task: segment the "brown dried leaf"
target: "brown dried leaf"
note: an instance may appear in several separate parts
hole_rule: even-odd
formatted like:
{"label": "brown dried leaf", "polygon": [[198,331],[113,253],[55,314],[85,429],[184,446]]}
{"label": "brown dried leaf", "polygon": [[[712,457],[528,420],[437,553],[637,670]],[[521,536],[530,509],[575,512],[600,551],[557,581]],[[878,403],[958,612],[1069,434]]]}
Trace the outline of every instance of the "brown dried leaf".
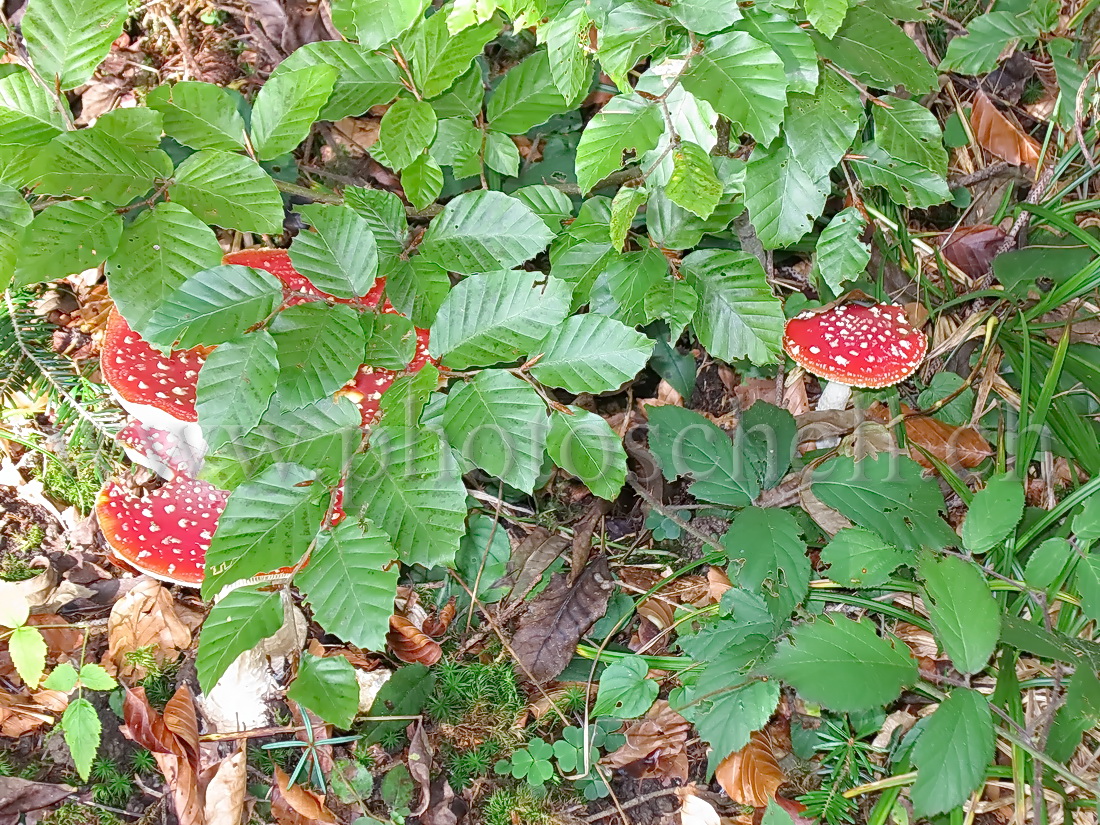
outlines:
{"label": "brown dried leaf", "polygon": [[435,638],[441,637],[445,633],[456,614],[456,599],[453,595],[443,608],[439,611],[438,615],[428,616],[424,621],[422,625],[423,631],[428,635]]}
{"label": "brown dried leaf", "polygon": [[1005,232],[998,226],[985,224],[970,226],[962,226],[945,235],[940,248],[945,259],[949,261],[969,276],[976,278],[983,276],[990,268],[997,250],[1005,238]]}
{"label": "brown dried leaf", "polygon": [[809,464],[803,469],[798,488],[798,495],[801,506],[819,527],[831,537],[842,529],[853,526],[851,522],[839,512],[827,506],[813,494],[811,487],[812,474],[817,464]]}
{"label": "brown dried leaf", "polygon": [[318,822],[339,825],[339,819],[324,805],[324,797],[299,785],[289,785],[289,777],[276,765],[274,769],[275,784],[272,789],[271,812],[273,817],[278,825],[311,825]]}
{"label": "brown dried leaf", "polygon": [[206,825],[237,825],[241,822],[246,796],[246,785],[247,777],[245,752],[241,750],[218,763],[208,773],[213,773],[206,783],[205,792],[204,813]]}
{"label": "brown dried leaf", "polygon": [[1024,165],[1036,168],[1041,154],[1041,147],[1035,139],[1024,133],[1020,127],[999,111],[983,92],[979,91],[975,95],[971,118],[971,124],[977,143],[991,154],[1011,164]]}
{"label": "brown dried leaf", "polygon": [[671,708],[666,700],[657,700],[644,718],[628,723],[623,731],[626,741],[620,748],[601,759],[601,764],[617,769],[621,769],[634,778],[654,778],[666,781],[676,779],[686,783],[688,774],[688,763],[686,747],[690,724],[685,718]]}
{"label": "brown dried leaf", "polygon": [[[1100,346],[1100,320],[1091,317],[1072,322],[1069,331],[1070,343],[1082,343]],[[1059,325],[1048,328],[1046,333],[1051,342],[1056,344],[1060,341],[1064,331],[1064,325],[1070,311],[1070,307],[1063,307],[1042,316],[1041,322]]]}
{"label": "brown dried leaf", "polygon": [[[992,448],[978,430],[970,427],[957,427],[928,416],[920,416],[905,419],[905,433],[912,446],[909,451],[912,459],[927,469],[932,469],[932,462],[918,449],[917,445],[951,467],[975,468],[994,453]],[[886,421],[890,415],[882,404],[875,404],[867,410],[869,416],[880,421]],[[913,412],[907,405],[901,404],[901,412],[906,413]]]}
{"label": "brown dried leaf", "polygon": [[535,527],[514,549],[508,565],[505,583],[512,583],[512,594],[522,598],[571,542],[559,534],[552,533],[541,527]]}
{"label": "brown dried leaf", "polygon": [[25,734],[56,722],[55,716],[42,712],[42,708],[35,704],[25,701],[25,697],[0,691],[0,737],[16,739]]}
{"label": "brown dried leaf", "polygon": [[512,648],[522,672],[538,682],[548,681],[563,671],[572,657],[580,637],[600,617],[606,612],[608,600],[614,583],[606,556],[599,556],[590,563],[571,586],[564,573],[555,574],[548,585],[531,604],[520,621],[512,642]]}
{"label": "brown dried leaf", "polygon": [[731,799],[738,803],[755,807],[764,807],[774,798],[778,788],[787,780],[775,754],[771,737],[766,729],[752,733],[748,744],[742,749],[727,756],[715,770],[715,778]]}
{"label": "brown dried leaf", "polygon": [[68,785],[37,782],[16,777],[0,776],[0,823],[14,823],[19,821],[19,814],[40,810],[69,797],[76,790]]}
{"label": "brown dried leaf", "polygon": [[390,617],[390,629],[386,636],[387,642],[397,658],[408,663],[418,663],[430,666],[438,662],[442,655],[442,647],[406,618],[395,615]]}
{"label": "brown dried leaf", "polygon": [[126,681],[134,682],[148,675],[146,668],[126,662],[126,654],[140,648],[151,648],[155,660],[160,664],[175,660],[179,651],[188,649],[192,640],[191,630],[181,620],[175,610],[175,603],[170,591],[154,579],[145,578],[114,604],[108,622],[109,647],[102,664],[110,673]]}
{"label": "brown dried leaf", "polygon": [[166,703],[163,718],[165,727],[175,738],[182,752],[180,755],[188,760],[197,771],[199,764],[199,737],[197,713],[193,695],[188,685],[184,682],[177,689],[173,696]]}
{"label": "brown dried leaf", "polygon": [[410,774],[419,786],[421,794],[419,803],[412,809],[412,816],[419,816],[427,810],[431,797],[431,771],[433,759],[433,750],[422,721],[418,720],[409,725],[409,745],[407,754],[407,766]]}

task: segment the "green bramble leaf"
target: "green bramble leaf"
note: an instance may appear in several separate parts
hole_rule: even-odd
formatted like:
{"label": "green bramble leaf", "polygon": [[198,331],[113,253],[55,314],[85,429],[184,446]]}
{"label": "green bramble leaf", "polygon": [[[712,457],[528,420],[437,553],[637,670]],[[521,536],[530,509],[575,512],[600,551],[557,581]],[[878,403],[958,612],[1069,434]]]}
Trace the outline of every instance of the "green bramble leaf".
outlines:
{"label": "green bramble leaf", "polygon": [[503,370],[486,370],[451,390],[443,410],[442,425],[449,444],[466,460],[521,491],[532,492],[542,466],[549,426],[546,404],[536,390],[528,383]]}
{"label": "green bramble leaf", "polygon": [[41,632],[36,627],[23,625],[15,628],[7,639],[8,651],[16,671],[27,687],[33,690],[37,688],[45,670],[47,646]]}
{"label": "green bramble leaf", "polygon": [[20,26],[31,62],[37,71],[51,87],[55,82],[62,91],[73,89],[89,81],[97,66],[108,56],[111,45],[120,35],[130,8],[125,0],[32,0],[27,5]]}
{"label": "green bramble leaf", "polygon": [[929,553],[921,556],[918,571],[924,581],[924,596],[937,640],[960,672],[967,674],[977,673],[984,668],[995,649],[1000,635],[1001,612],[979,568],[972,563],[955,557],[936,556]]}
{"label": "green bramble leaf", "polygon": [[368,521],[345,519],[341,524],[321,535],[308,564],[296,577],[295,582],[302,591],[316,618],[329,632],[365,650],[380,650],[384,648],[398,580],[398,566],[393,564],[396,554],[387,534]]}
{"label": "green bramble leaf", "polygon": [[556,410],[552,412],[546,450],[555,464],[584,482],[595,496],[611,501],[616,499],[624,486],[626,478],[626,454],[620,438],[603,417],[571,405],[572,415]]}
{"label": "green bramble leaf", "polygon": [[923,817],[946,812],[962,806],[983,783],[988,765],[993,761],[995,740],[993,718],[987,698],[976,691],[957,687],[922,724],[912,751],[912,761],[917,770],[917,778],[910,791],[915,815]]}
{"label": "green bramble leaf", "polygon": [[673,170],[665,189],[666,194],[673,202],[703,219],[710,217],[722,197],[723,187],[716,174],[710,156],[698,144],[684,141],[679,148],[673,150]]}
{"label": "green bramble leaf", "polygon": [[282,199],[271,178],[255,161],[243,156],[224,151],[204,150],[191,155],[178,166],[169,193],[171,199],[208,223],[242,231],[273,234],[282,231],[283,215]]}
{"label": "green bramble leaf", "polygon": [[80,668],[79,677],[80,684],[84,687],[91,690],[106,691],[112,690],[118,687],[117,681],[100,665],[93,663],[86,663]]}
{"label": "green bramble leaf", "polygon": [[659,687],[656,681],[647,678],[649,667],[641,656],[628,656],[608,666],[601,676],[596,701],[591,712],[593,716],[612,716],[625,719],[637,718],[646,712],[652,705],[657,696]]}
{"label": "green bramble leaf", "polygon": [[197,150],[207,149],[233,152],[244,149],[245,123],[233,99],[227,90],[210,83],[195,81],[183,81],[170,85],[159,86],[151,91],[147,99],[147,106],[163,115],[163,126],[165,133],[184,145]]}
{"label": "green bramble leaf", "polygon": [[915,682],[918,675],[916,662],[905,645],[895,638],[880,637],[871,622],[854,620],[838,614],[830,614],[830,618],[820,617],[795,627],[787,644],[781,644],[775,655],[764,665],[763,671],[788,683],[806,700],[818,703],[836,712],[853,712],[881,706],[893,701],[903,688]]}
{"label": "green bramble leaf", "polygon": [[374,285],[378,270],[378,250],[374,235],[367,221],[347,206],[309,205],[297,208],[313,230],[299,232],[290,247],[289,254],[295,269],[304,276],[317,288],[339,298],[351,299],[366,295]]}
{"label": "green bramble leaf", "polygon": [[17,592],[13,593],[9,592],[4,594],[4,598],[0,600],[0,627],[6,627],[12,629],[22,626],[27,622],[30,614],[30,606],[25,595]]}
{"label": "green bramble leaf", "polygon": [[797,521],[790,513],[778,508],[745,507],[734,519],[721,541],[732,563],[728,570],[731,580],[744,590],[760,594],[768,608],[778,621],[786,619],[805,598],[810,580],[810,565]]}
{"label": "green bramble leaf", "polygon": [[300,704],[317,714],[323,720],[343,729],[350,728],[358,710],[359,690],[354,668],[345,656],[319,657],[303,652],[297,676],[287,692],[287,698]]}
{"label": "green bramble leaf", "polygon": [[914,562],[913,552],[905,552],[888,544],[875,533],[860,527],[846,527],[837,532],[821,552],[821,560],[829,565],[827,572],[830,579],[846,587],[875,587],[885,583],[896,568],[902,564]]}
{"label": "green bramble leaf", "polygon": [[989,478],[985,487],[974,495],[962,527],[961,534],[964,546],[973,553],[982,553],[993,549],[1012,533],[1024,513],[1025,499],[1023,485],[1014,474],[1000,474]]}
{"label": "green bramble leaf", "polygon": [[636,94],[615,96],[602,107],[587,125],[577,146],[575,163],[577,180],[580,190],[586,193],[611,173],[621,168],[625,151],[633,151],[636,157],[655,148],[663,132],[664,126],[660,110],[657,105],[648,102]]}
{"label": "green bramble leaf", "polygon": [[251,121],[252,143],[258,157],[262,160],[272,160],[293,150],[305,139],[333,90],[339,71],[337,67],[324,64],[308,66],[272,75],[262,87],[254,102]]}
{"label": "green bramble leaf", "polygon": [[261,641],[277,633],[284,621],[283,595],[280,590],[262,589],[263,585],[248,585],[231,590],[213,606],[202,627],[195,664],[200,688],[208,695],[221,677],[239,655],[253,648]]}
{"label": "green bramble leaf", "polygon": [[322,503],[315,472],[295,464],[274,464],[254,480],[244,483],[232,492],[219,519],[217,529],[206,554],[206,564],[202,592],[206,598],[216,595],[224,585],[259,574],[271,572],[296,564],[308,548],[327,504],[327,495]]}
{"label": "green bramble leaf", "polygon": [[283,300],[282,283],[267,271],[234,265],[219,265],[190,276],[162,301],[144,325],[149,342],[167,348],[189,349],[201,345],[207,346],[220,344],[236,337],[267,318]]}
{"label": "green bramble leaf", "polygon": [[66,662],[57,665],[41,683],[43,688],[68,693],[75,689],[79,679],[78,672],[72,664]]}
{"label": "green bramble leaf", "polygon": [[61,720],[61,726],[65,741],[71,753],[76,771],[83,781],[88,782],[92,763],[99,746],[102,728],[100,720],[94,706],[86,698],[78,697],[68,704]]}

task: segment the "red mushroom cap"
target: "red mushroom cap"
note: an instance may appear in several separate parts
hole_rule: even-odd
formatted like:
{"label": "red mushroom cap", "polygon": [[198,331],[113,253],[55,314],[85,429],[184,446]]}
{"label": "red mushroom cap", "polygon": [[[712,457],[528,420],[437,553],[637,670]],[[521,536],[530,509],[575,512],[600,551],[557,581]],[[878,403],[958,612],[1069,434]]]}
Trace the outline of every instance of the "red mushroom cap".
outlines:
{"label": "red mushroom cap", "polygon": [[202,583],[205,555],[229,494],[205,482],[179,474],[174,480],[140,498],[115,482],[108,483],[98,496],[96,511],[102,531],[113,552],[124,562],[142,572],[161,580],[189,586],[198,586]]}
{"label": "red mushroom cap", "polygon": [[[223,263],[247,266],[264,270],[277,277],[288,291],[321,297],[340,303],[375,308],[382,298],[385,282],[385,278],[379,278],[366,295],[352,299],[338,298],[319,289],[303,275],[294,268],[287,250],[283,249],[257,248],[230,253],[224,256]],[[290,295],[285,300],[285,306],[291,306],[309,300],[301,295]]]}
{"label": "red mushroom cap", "polygon": [[198,372],[210,349],[206,348],[173,351],[166,355],[156,350],[137,334],[117,311],[111,311],[101,349],[101,368],[105,381],[119,396],[124,407],[136,417],[151,426],[158,426],[142,408],[154,408],[179,421],[194,422],[198,419],[195,404]]}
{"label": "red mushroom cap", "polygon": [[899,383],[912,374],[923,360],[927,349],[927,339],[923,332],[911,325],[901,307],[889,304],[867,305],[849,302],[823,311],[806,311],[787,321],[783,344],[784,350],[794,361],[819,378],[849,386],[865,388],[884,388]]}
{"label": "red mushroom cap", "polygon": [[205,450],[205,444],[197,444],[184,440],[178,431],[168,431],[150,427],[133,418],[116,436],[116,440],[122,445],[129,458],[137,464],[148,468],[165,478],[171,478],[178,474],[193,476],[199,472]]}

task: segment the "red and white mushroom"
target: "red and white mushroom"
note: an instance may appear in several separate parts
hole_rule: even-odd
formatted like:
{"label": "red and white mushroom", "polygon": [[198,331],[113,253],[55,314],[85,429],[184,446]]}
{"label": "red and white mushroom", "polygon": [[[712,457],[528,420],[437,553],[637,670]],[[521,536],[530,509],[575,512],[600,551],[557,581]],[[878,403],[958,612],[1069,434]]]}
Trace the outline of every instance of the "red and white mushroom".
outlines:
{"label": "red and white mushroom", "polygon": [[[111,311],[101,346],[101,372],[122,406],[140,425],[123,429],[119,436],[132,459],[162,474],[174,464],[196,466],[207,450],[198,422],[195,403],[198,373],[209,350],[204,348],[174,351],[166,354],[155,349],[137,334],[117,311]],[[173,456],[148,459],[169,448]]]}
{"label": "red and white mushroom", "polygon": [[900,306],[888,304],[865,304],[855,300],[822,309],[803,312],[788,321],[783,341],[784,350],[795,362],[812,374],[827,381],[818,403],[818,410],[837,410],[846,408],[852,387],[875,389],[892,386],[908,378],[924,359],[927,349],[927,338],[922,331],[912,326]]}

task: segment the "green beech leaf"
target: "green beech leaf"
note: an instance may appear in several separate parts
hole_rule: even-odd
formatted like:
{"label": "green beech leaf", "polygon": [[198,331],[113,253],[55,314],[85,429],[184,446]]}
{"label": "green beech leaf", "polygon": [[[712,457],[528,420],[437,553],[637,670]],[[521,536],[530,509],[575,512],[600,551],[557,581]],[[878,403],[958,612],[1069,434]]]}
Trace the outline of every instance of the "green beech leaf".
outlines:
{"label": "green beech leaf", "polygon": [[[753,7],[745,9],[746,16],[735,25],[736,29],[746,32],[756,39],[770,46],[783,62],[788,84],[788,93],[814,94],[819,82],[819,63],[815,46],[808,33],[794,22],[789,15],[754,12]],[[826,2],[837,2],[837,0],[826,0]]]}
{"label": "green beech leaf", "polygon": [[781,304],[774,296],[759,261],[751,254],[726,250],[699,250],[685,257],[680,271],[698,295],[700,309],[692,324],[700,340],[711,354],[726,361],[747,358],[758,364],[770,363],[780,352],[784,321]]}
{"label": "green beech leaf", "polygon": [[307,278],[317,288],[339,298],[356,298],[367,294],[374,284],[378,271],[378,251],[374,235],[368,222],[347,206],[319,205],[299,206],[297,211],[305,217],[313,231],[300,231],[290,246],[289,254],[295,269]]}
{"label": "green beech leaf", "polygon": [[90,129],[62,134],[41,150],[29,172],[38,182],[35,188],[39,194],[66,195],[74,197],[95,197],[114,205],[125,205],[149,192],[155,180],[168,177],[172,171],[171,161],[165,153],[159,150],[140,152],[125,145],[106,133]]}
{"label": "green beech leaf", "polygon": [[438,163],[429,154],[425,153],[420,155],[402,171],[401,178],[403,188],[407,197],[414,207],[421,210],[425,209],[439,197],[444,180],[443,173]]}
{"label": "green beech leaf", "polygon": [[865,184],[884,188],[895,203],[913,208],[924,208],[938,204],[950,199],[951,194],[943,177],[919,165],[898,160],[890,156],[880,147],[871,142],[863,145],[859,150],[860,157],[851,159],[851,167]]}
{"label": "green beech leaf", "polygon": [[913,94],[930,91],[936,86],[937,74],[914,41],[885,15],[864,5],[855,5],[847,14],[841,27],[831,39],[818,34],[812,35],[821,56],[853,74],[856,78],[872,86],[888,89],[900,84]]}
{"label": "green beech leaf", "polygon": [[957,542],[957,538],[939,514],[946,509],[943,497],[935,482],[923,477],[920,466],[908,458],[884,453],[874,458],[864,458],[857,462],[850,457],[840,456],[823,462],[813,474],[812,491],[824,504],[837,510],[856,524],[873,530],[889,543],[903,550],[914,550],[922,546],[937,549]]}
{"label": "green beech leaf", "polygon": [[180,204],[162,202],[139,215],[124,231],[115,251],[108,257],[106,270],[110,294],[118,309],[135,331],[147,338],[146,323],[157,308],[190,276],[199,271],[217,266],[222,261],[223,253],[214,231]]}
{"label": "green beech leaf", "polygon": [[108,55],[112,43],[120,35],[130,9],[126,0],[32,0],[27,5],[20,26],[32,64],[51,87],[56,82],[61,90],[70,90],[83,84],[91,78],[96,68]]}
{"label": "green beech leaf", "polygon": [[821,559],[829,565],[827,573],[830,579],[846,587],[876,587],[886,582],[893,571],[903,563],[912,563],[914,555],[889,545],[875,533],[860,527],[849,527],[837,532],[821,552]]}
{"label": "green beech leaf", "polygon": [[94,130],[109,135],[130,148],[141,151],[151,151],[159,148],[164,132],[162,114],[149,108],[137,108],[113,109],[99,116],[96,120]]}
{"label": "green beech leaf", "polygon": [[45,669],[47,646],[41,632],[36,627],[23,625],[14,629],[6,640],[11,661],[23,682],[32,690],[37,688]]}
{"label": "green beech leaf", "polygon": [[18,286],[61,278],[96,266],[117,249],[122,232],[122,218],[108,205],[89,200],[56,203],[39,212],[25,228],[17,258],[15,282]]}
{"label": "green beech leaf", "polygon": [[397,171],[409,166],[426,149],[430,146],[436,133],[437,123],[435,111],[429,103],[409,98],[401,98],[389,108],[382,119],[379,131],[379,138],[385,147],[389,166]]}
{"label": "green beech leaf", "polygon": [[353,377],[361,363],[365,339],[357,313],[345,304],[329,305],[319,302],[312,302],[291,307],[280,312],[268,328],[277,343],[281,388],[285,402],[290,408],[299,407],[330,396]]}
{"label": "green beech leaf", "polygon": [[443,429],[449,443],[463,458],[521,491],[532,493],[543,462],[549,425],[545,402],[531,385],[503,370],[487,370],[477,374],[473,379],[452,389],[448,395],[442,418]]}
{"label": "green beech leaf", "polygon": [[381,313],[373,316],[365,316],[362,321],[366,339],[366,346],[361,358],[364,364],[376,368],[395,370],[403,370],[414,357],[417,342],[415,329],[410,319],[393,313]]}
{"label": "green beech leaf", "polygon": [[804,168],[788,146],[778,143],[770,149],[756,149],[746,169],[746,189],[745,202],[758,236],[765,249],[775,249],[797,243],[812,227],[815,219],[822,211],[831,187],[828,177],[815,178]]}
{"label": "green beech leaf", "polygon": [[849,6],[848,0],[804,0],[808,20],[816,30],[829,38],[833,37],[846,17]]}
{"label": "green beech leaf", "polygon": [[530,371],[542,384],[565,389],[574,394],[586,392],[597,393],[616,389],[636,375],[648,361],[653,349],[653,340],[619,321],[593,314],[584,314],[571,317],[556,325],[530,354],[542,356]]}
{"label": "green beech leaf", "polygon": [[252,142],[257,155],[262,160],[272,160],[295,149],[307,136],[334,87],[339,71],[337,67],[324,64],[306,66],[272,75],[262,87],[254,102],[251,122]]}
{"label": "green beech leaf", "polygon": [[[638,0],[628,0],[621,3],[607,4],[606,19],[598,22],[600,30],[596,54],[601,67],[621,91],[628,92],[631,86],[627,73],[640,61],[667,40],[669,20],[667,12],[663,8]],[[592,4],[587,4],[590,12],[599,16]]]}
{"label": "green beech leaf", "polygon": [[648,194],[643,185],[635,187],[623,187],[618,190],[612,201],[609,226],[611,242],[616,251],[623,251],[626,238],[638,209],[646,202]]}
{"label": "green beech leaf", "polygon": [[63,117],[49,94],[35,81],[29,72],[20,69],[0,78],[0,145],[14,145],[31,146],[45,144],[64,131],[65,123]]}
{"label": "green beech leaf", "polygon": [[816,246],[813,272],[835,293],[840,294],[844,282],[853,281],[863,274],[870,260],[870,251],[867,244],[863,243],[862,237],[866,224],[861,212],[854,207],[848,207],[835,215],[826,228],[821,231]]}
{"label": "green beech leaf", "polygon": [[358,710],[359,690],[353,666],[345,656],[319,657],[303,652],[299,665],[298,674],[287,692],[287,698],[300,704],[317,714],[323,720],[343,729],[350,728]]}
{"label": "green beech leaf", "polygon": [[473,366],[487,366],[515,360],[536,352],[541,341],[556,327],[564,322],[569,312],[570,286],[562,280],[523,271],[494,270],[483,274],[474,275],[461,282],[448,293],[431,328],[429,350],[449,367],[462,370]]}
{"label": "green beech leaf", "polygon": [[382,424],[372,428],[369,447],[353,464],[346,483],[344,507],[351,519],[367,519],[389,535],[401,561],[406,564],[419,564],[425,567],[452,563],[465,529],[464,522],[466,493],[459,470],[446,446],[435,431],[417,427],[403,427]]}
{"label": "green beech leaf", "polygon": [[552,233],[557,234],[562,231],[562,221],[571,216],[573,211],[572,200],[559,189],[545,184],[535,184],[517,189],[510,194],[531,208],[533,212],[541,218]]}
{"label": "green beech leaf", "polygon": [[507,592],[507,588],[495,586],[497,581],[504,577],[511,554],[511,544],[504,526],[487,515],[475,515],[470,518],[468,531],[462,540],[454,565],[456,571],[482,602],[492,604],[500,601]]}
{"label": "green beech leaf", "polygon": [[995,650],[1000,633],[1001,612],[979,568],[963,559],[926,554],[920,559],[919,572],[924,581],[925,602],[928,608],[936,638],[959,671],[969,675],[982,670]]}
{"label": "green beech leaf", "polygon": [[962,806],[985,781],[986,771],[994,756],[994,726],[988,700],[975,690],[956,688],[922,724],[919,735],[912,751],[912,761],[917,770],[917,778],[910,791],[915,815],[921,817],[947,812]]}
{"label": "green beech leaf", "polygon": [[611,501],[618,497],[626,480],[626,454],[620,438],[603,417],[571,405],[571,415],[558,411],[552,412],[546,450],[555,464],[584,482],[595,496]]}
{"label": "green beech leaf", "polygon": [[679,337],[683,330],[693,319],[698,309],[699,298],[693,287],[683,280],[672,278],[661,280],[648,288],[643,299],[643,308],[648,321],[662,320],[667,323],[673,340]]}
{"label": "green beech leaf", "polygon": [[792,632],[789,643],[781,645],[764,669],[769,675],[780,678],[795,689],[803,699],[820,704],[837,712],[854,712],[888,704],[896,698],[902,689],[917,680],[917,665],[907,647],[895,638],[881,638],[870,621],[858,621],[836,614],[830,614],[830,618],[821,617],[797,626]]}
{"label": "green beech leaf", "polygon": [[554,115],[568,110],[570,106],[569,100],[563,96],[556,84],[547,51],[539,50],[508,71],[488,98],[486,116],[491,127],[496,131],[508,134],[522,134],[546,121]]}
{"label": "green beech leaf", "polygon": [[916,101],[889,96],[877,99],[882,105],[873,107],[876,143],[887,153],[898,160],[919,165],[942,177],[947,175],[948,156],[944,147],[942,131],[935,115]]}
{"label": "green beech leaf", "polygon": [[345,204],[365,220],[374,236],[379,255],[379,272],[384,275],[395,265],[405,246],[408,227],[404,206],[399,198],[392,192],[348,186],[344,191]]}
{"label": "green beech leaf", "polygon": [[196,403],[199,424],[211,450],[215,450],[223,443],[236,441],[255,427],[261,419],[275,390],[279,371],[276,342],[266,330],[259,330],[222,344],[215,349],[204,363],[197,380]]}
{"label": "green beech leaf", "polygon": [[276,69],[271,76],[309,66],[326,65],[335,68],[337,73],[332,93],[317,115],[320,120],[335,121],[350,116],[358,116],[367,112],[371,107],[391,102],[402,89],[398,67],[388,55],[375,53],[359,44],[333,40],[324,40],[305,44],[297,48]]}
{"label": "green beech leaf", "polygon": [[657,696],[659,687],[656,681],[647,678],[649,668],[645,660],[639,656],[628,656],[608,666],[600,677],[598,693],[592,712],[593,716],[612,716],[625,719],[637,718],[649,710]]}
{"label": "green beech leaf", "polygon": [[432,326],[443,303],[452,287],[446,270],[416,256],[408,260],[402,261],[388,273],[385,288],[387,298],[398,311],[408,316],[416,327],[427,328]]}
{"label": "green beech leaf", "polygon": [[102,726],[95,708],[88,700],[82,697],[77,697],[67,706],[61,720],[61,726],[66,744],[69,748],[77,773],[86,783],[90,775],[92,763],[100,743]]}
{"label": "green beech leaf", "polygon": [[388,535],[368,521],[346,520],[331,530],[322,534],[305,568],[296,576],[295,583],[300,587],[316,618],[329,632],[365,650],[383,650],[398,580],[398,565],[392,563],[396,555]]}
{"label": "green beech leaf", "polygon": [[1030,42],[1038,36],[1040,29],[1034,18],[1029,14],[1020,14],[1015,11],[998,10],[976,16],[967,26],[968,35],[953,37],[949,44],[944,58],[939,67],[939,71],[950,71],[973,75],[984,74],[995,69],[1002,53],[1022,40]]}
{"label": "green beech leaf", "polygon": [[580,190],[586,193],[611,173],[621,168],[624,152],[633,150],[636,157],[655,148],[663,132],[664,126],[660,110],[657,105],[646,101],[636,94],[615,96],[595,114],[586,127],[577,146],[575,163],[577,180]]}
{"label": "green beech leaf", "polygon": [[672,0],[669,9],[674,18],[690,31],[700,34],[711,34],[726,28],[741,15],[740,7],[730,5],[722,0]]}
{"label": "green beech leaf", "polygon": [[431,223],[420,244],[420,254],[428,260],[450,271],[466,274],[514,267],[528,260],[544,249],[554,235],[526,204],[501,192],[477,191],[460,195],[451,200]]}
{"label": "green beech leaf", "polygon": [[0,290],[5,289],[15,273],[20,244],[24,229],[33,220],[33,211],[21,193],[8,186],[0,185]]}
{"label": "green beech leaf", "polygon": [[650,448],[666,479],[671,482],[682,475],[692,480],[690,491],[694,497],[714,503],[734,507],[747,507],[760,491],[759,483],[728,434],[698,413],[671,405],[658,407],[647,407],[650,429]]}
{"label": "green beech leaf", "polygon": [[801,536],[798,523],[790,513],[778,508],[747,507],[736,516],[721,541],[732,563],[728,571],[731,579],[740,587],[750,592],[761,594],[770,612],[779,620],[785,619],[805,599],[810,579],[810,564],[806,554],[806,545]]}
{"label": "green beech leaf", "polygon": [[711,104],[716,111],[730,119],[736,126],[735,131],[748,133],[766,146],[778,135],[786,100],[787,79],[783,61],[770,47],[743,31],[731,31],[708,38],[702,52],[691,59],[682,81],[685,89]]}
{"label": "green beech leaf", "polygon": [[282,231],[283,215],[282,199],[272,180],[257,163],[249,158],[228,152],[205,150],[191,155],[176,168],[174,184],[168,188],[171,199],[208,223],[228,228],[259,233],[277,233]]}
{"label": "green beech leaf", "polygon": [[1000,474],[990,478],[983,489],[975,494],[968,510],[961,532],[964,546],[973,553],[983,553],[994,548],[1010,535],[1024,514],[1025,499],[1023,485],[1014,474]]}
{"label": "green beech leaf", "polygon": [[807,94],[794,94],[790,96],[788,109],[784,124],[784,140],[796,162],[818,186],[838,164],[850,147],[859,129],[863,107],[858,92],[844,79],[830,71],[824,72],[816,89]]}
{"label": "green beech leaf", "polygon": [[219,519],[217,529],[206,554],[205,577],[201,588],[204,597],[215,596],[225,584],[296,564],[307,549],[319,525],[328,501],[316,484],[316,473],[296,464],[274,464],[254,480],[244,483],[232,492]]}
{"label": "green beech leaf", "polygon": [[241,150],[244,146],[245,123],[229,91],[211,83],[195,81],[182,81],[171,85],[161,85],[152,90],[147,99],[147,106],[163,115],[163,126],[165,133],[184,145],[198,150],[205,149],[232,151]]}
{"label": "green beech leaf", "polygon": [[664,190],[671,201],[701,218],[706,219],[711,215],[721,199],[723,192],[723,188],[715,173],[711,158],[703,148],[693,142],[683,142],[679,148],[673,150],[673,172]]}
{"label": "green beech leaf", "polygon": [[264,639],[275,634],[283,626],[284,612],[282,595],[280,590],[261,589],[262,585],[248,585],[231,590],[213,606],[202,627],[195,664],[200,688],[208,695],[221,677],[239,655],[251,649]]}
{"label": "green beech leaf", "polygon": [[268,272],[248,267],[232,265],[219,265],[190,276],[154,310],[145,325],[146,335],[151,343],[168,348],[188,349],[201,345],[217,345],[236,337],[268,317],[283,300],[282,283]]}
{"label": "green beech leaf", "polygon": [[[360,410],[348,399],[325,398],[307,405],[288,409],[283,400],[286,390],[285,386],[278,385],[267,409],[254,427],[239,434],[230,429],[213,430],[207,437],[211,447],[203,466],[203,478],[226,490],[234,488],[278,463],[291,463],[331,475],[341,474],[348,460],[362,442]],[[257,376],[257,383],[268,379]]]}
{"label": "green beech leaf", "polygon": [[413,79],[423,98],[433,98],[445,92],[461,77],[465,74],[474,58],[481,54],[487,43],[495,38],[501,29],[500,17],[496,16],[479,25],[472,26],[452,36],[448,24],[454,11],[443,9],[424,20],[413,30],[403,51],[408,60]]}
{"label": "green beech leaf", "polygon": [[0,184],[17,188],[24,188],[33,182],[27,172],[37,152],[36,146],[7,146],[0,143]]}
{"label": "green beech leaf", "polygon": [[399,36],[419,20],[428,4],[427,0],[333,0],[331,12],[333,24],[346,38],[357,40],[362,48],[370,50],[377,49]]}
{"label": "green beech leaf", "polygon": [[582,43],[585,43],[591,23],[584,4],[575,1],[540,27],[538,34],[540,41],[546,44],[549,57],[549,68],[554,84],[565,100],[574,101],[591,86],[592,78],[592,68],[590,58]]}

